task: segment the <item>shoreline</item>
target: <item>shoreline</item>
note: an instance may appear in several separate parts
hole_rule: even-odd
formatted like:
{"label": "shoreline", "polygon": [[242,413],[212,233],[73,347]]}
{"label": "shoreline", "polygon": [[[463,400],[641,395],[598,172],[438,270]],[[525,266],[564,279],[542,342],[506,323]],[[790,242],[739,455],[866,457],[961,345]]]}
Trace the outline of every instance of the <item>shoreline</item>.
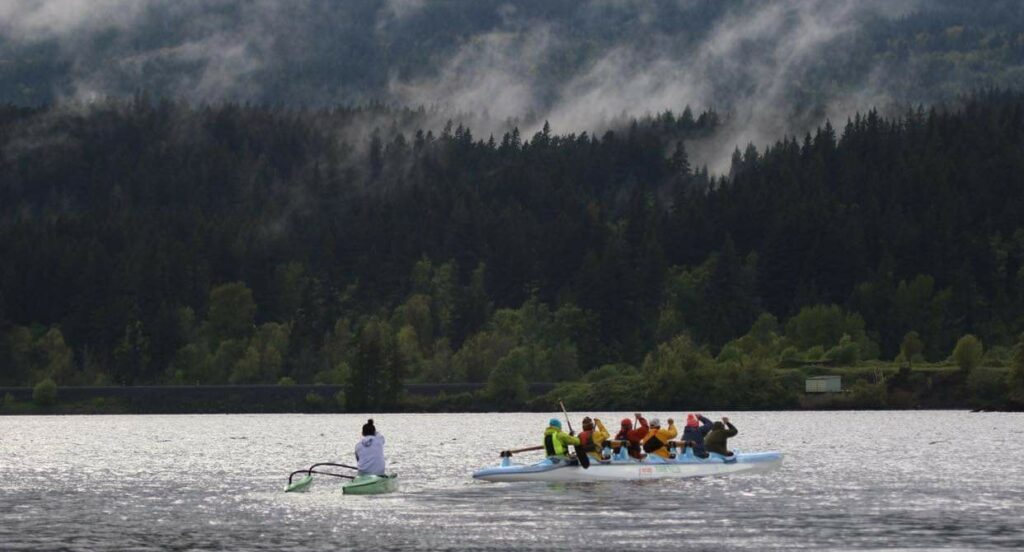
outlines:
{"label": "shoreline", "polygon": [[[345,408],[345,385],[291,385],[138,386],[60,387],[53,404],[43,405],[33,402],[33,387],[0,387],[0,415],[186,414],[268,414],[301,413],[314,414],[367,412]],[[485,396],[485,384],[467,383],[446,384],[407,384],[398,401],[371,412],[418,413],[546,412],[556,410],[554,395],[560,392],[554,383],[529,384],[529,398],[523,405],[503,409]],[[971,404],[967,399],[911,404],[901,401],[867,404],[852,402],[850,392],[827,394],[802,394],[796,404],[771,408],[753,408],[749,405],[700,405],[700,410],[747,411],[859,411],[956,410],[974,413],[993,412],[1021,412],[1021,409],[998,405]],[[588,404],[588,409],[617,410],[602,404]],[[636,408],[655,409],[652,405],[640,403]]]}

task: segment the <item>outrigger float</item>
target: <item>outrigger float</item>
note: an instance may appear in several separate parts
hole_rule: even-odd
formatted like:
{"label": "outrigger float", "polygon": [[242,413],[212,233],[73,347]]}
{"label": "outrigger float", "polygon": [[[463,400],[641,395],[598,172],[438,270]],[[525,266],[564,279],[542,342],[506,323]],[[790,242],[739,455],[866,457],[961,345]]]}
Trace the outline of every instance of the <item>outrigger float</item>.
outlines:
{"label": "outrigger float", "polygon": [[523,482],[530,481],[553,482],[586,482],[686,478],[769,471],[780,466],[783,460],[783,454],[779,452],[769,452],[747,453],[735,452],[733,456],[727,457],[711,452],[708,458],[695,457],[690,450],[674,458],[667,459],[651,454],[641,461],[630,458],[624,448],[619,453],[606,460],[597,461],[591,457],[588,468],[583,468],[576,459],[563,459],[550,457],[533,464],[512,463],[509,451],[502,452],[502,461],[500,465],[479,470],[473,474],[474,479],[492,482]]}

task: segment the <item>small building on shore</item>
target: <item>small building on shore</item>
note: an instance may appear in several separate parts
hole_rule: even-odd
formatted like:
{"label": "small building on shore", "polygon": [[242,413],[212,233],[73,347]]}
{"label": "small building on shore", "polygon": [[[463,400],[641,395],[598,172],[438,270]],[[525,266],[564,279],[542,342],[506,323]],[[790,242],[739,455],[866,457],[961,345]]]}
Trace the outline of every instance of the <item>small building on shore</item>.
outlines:
{"label": "small building on shore", "polygon": [[842,392],[841,376],[835,375],[826,375],[822,376],[807,377],[805,384],[805,393],[838,393]]}

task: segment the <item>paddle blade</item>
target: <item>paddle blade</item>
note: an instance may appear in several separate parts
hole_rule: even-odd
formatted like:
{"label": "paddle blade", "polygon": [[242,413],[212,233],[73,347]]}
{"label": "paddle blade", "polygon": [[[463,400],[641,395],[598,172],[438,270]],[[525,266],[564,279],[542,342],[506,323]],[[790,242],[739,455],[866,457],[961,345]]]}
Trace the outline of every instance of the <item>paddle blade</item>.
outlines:
{"label": "paddle blade", "polygon": [[583,469],[588,469],[590,465],[590,460],[589,456],[587,452],[583,451],[582,447],[578,446],[574,446],[575,451],[580,465]]}

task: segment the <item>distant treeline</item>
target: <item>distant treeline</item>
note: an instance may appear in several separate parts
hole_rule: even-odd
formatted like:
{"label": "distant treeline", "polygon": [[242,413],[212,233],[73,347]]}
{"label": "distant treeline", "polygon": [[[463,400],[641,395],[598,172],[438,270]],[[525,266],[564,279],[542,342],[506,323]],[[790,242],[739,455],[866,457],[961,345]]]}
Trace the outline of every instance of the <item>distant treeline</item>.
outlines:
{"label": "distant treeline", "polygon": [[[382,108],[307,110],[231,105],[194,107],[168,102],[109,102],[82,108],[0,108],[0,384],[31,385],[50,377],[59,385],[124,384],[326,383],[346,386],[347,408],[385,409],[397,401],[404,382],[488,382],[488,399],[503,407],[522,403],[524,381],[573,381],[599,368],[643,377],[655,399],[699,373],[724,394],[741,403],[771,404],[782,367],[818,361],[848,367],[869,359],[945,360],[967,333],[977,342],[979,358],[959,365],[1013,368],[1002,381],[1003,397],[1019,396],[1024,380],[1014,357],[1024,318],[1024,94],[988,91],[945,109],[916,109],[895,120],[870,112],[802,137],[785,137],[762,152],[751,146],[735,153],[729,175],[713,176],[690,165],[685,143],[715,131],[717,114],[663,113],[601,135],[540,133],[482,138],[451,124],[440,133],[405,131],[419,112]],[[352,128],[383,119],[393,124],[360,134]]]}

